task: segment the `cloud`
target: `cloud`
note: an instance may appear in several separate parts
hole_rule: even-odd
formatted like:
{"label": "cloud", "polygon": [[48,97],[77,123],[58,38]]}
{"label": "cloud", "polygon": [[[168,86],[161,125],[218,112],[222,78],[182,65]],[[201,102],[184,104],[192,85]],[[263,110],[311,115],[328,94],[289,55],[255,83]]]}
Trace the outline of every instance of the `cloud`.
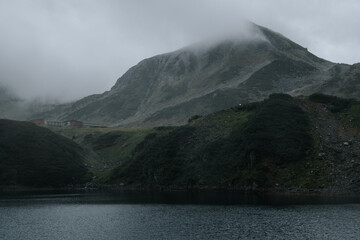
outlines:
{"label": "cloud", "polygon": [[95,0],[10,0],[0,0],[0,82],[10,87],[19,95],[24,98],[56,99],[62,101],[74,100],[84,96],[109,90],[119,77],[129,68],[145,58],[158,54],[175,50],[196,42],[233,32],[246,35],[244,20],[249,20],[279,32],[305,47],[318,56],[336,62],[354,63],[360,61],[360,34],[357,30],[360,22],[360,2],[353,0],[342,1],[330,0],[299,1],[291,0],[255,0],[251,1],[239,0],[199,0],[195,1],[185,0],[179,1],[157,0],[148,1],[138,0],[109,0],[105,1]]}

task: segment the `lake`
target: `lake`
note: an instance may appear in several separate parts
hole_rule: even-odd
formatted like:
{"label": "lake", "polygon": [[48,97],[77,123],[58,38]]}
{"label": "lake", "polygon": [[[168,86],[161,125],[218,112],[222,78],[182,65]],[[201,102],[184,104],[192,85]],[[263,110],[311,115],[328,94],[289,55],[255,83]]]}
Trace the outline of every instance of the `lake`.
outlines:
{"label": "lake", "polygon": [[80,239],[228,239],[360,239],[360,197],[333,197],[262,195],[246,195],[238,193],[195,193],[173,192],[162,193],[140,192],[119,192],[115,193],[103,192],[70,192],[66,193],[56,192],[47,193],[17,193],[0,195],[0,239]]}

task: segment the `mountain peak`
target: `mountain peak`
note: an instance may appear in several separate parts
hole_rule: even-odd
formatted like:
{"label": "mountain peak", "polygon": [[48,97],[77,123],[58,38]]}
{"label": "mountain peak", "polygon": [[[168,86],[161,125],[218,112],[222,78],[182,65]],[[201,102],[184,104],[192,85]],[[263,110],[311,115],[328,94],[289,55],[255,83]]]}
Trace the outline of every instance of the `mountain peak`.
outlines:
{"label": "mountain peak", "polygon": [[[334,69],[335,64],[320,58],[312,54],[305,48],[295,43],[282,35],[264,27],[251,23],[242,30],[235,34],[201,43],[197,43],[171,52],[144,59],[121,76],[110,91],[89,97],[72,104],[66,105],[40,116],[64,119],[76,119],[106,125],[173,125],[185,123],[190,116],[197,115],[203,115],[241,103],[245,103],[260,100],[275,92],[282,92],[294,95],[305,94],[310,94],[316,91],[329,89],[326,84],[332,81],[337,81]],[[341,75],[350,70],[347,66],[342,66]],[[348,84],[355,82],[349,79]]]}

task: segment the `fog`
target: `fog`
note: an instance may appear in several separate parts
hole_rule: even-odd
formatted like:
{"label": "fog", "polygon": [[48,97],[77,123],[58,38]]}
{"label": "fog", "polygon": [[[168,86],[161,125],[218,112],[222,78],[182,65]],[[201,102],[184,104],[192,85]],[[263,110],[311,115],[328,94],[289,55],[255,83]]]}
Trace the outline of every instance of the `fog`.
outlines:
{"label": "fog", "polygon": [[248,30],[246,20],[269,28],[282,34],[305,47],[318,56],[334,62],[354,63],[360,61],[360,33],[358,29],[360,21],[360,2],[355,0],[342,1],[330,0],[307,1],[281,0],[270,1],[264,0],[245,1],[241,0],[201,0],[195,1],[141,0],[60,0],[0,0],[0,84],[6,86],[22,98],[64,102],[78,99],[90,94],[99,93],[110,89],[125,71],[143,59],[155,55],[175,50],[193,43],[211,39],[231,33],[246,37],[254,32]]}

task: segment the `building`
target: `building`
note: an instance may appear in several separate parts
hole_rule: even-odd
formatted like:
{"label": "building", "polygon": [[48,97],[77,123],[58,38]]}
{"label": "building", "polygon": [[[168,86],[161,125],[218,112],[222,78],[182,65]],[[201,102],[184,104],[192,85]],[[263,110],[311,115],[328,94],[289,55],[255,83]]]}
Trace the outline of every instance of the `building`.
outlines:
{"label": "building", "polygon": [[83,126],[83,122],[75,120],[69,120],[65,122],[65,125],[70,126],[80,126],[78,127]]}
{"label": "building", "polygon": [[30,121],[34,123],[35,124],[39,125],[56,126],[76,126],[80,127],[84,125],[83,122],[75,120],[61,121],[48,120],[42,119],[35,119]]}
{"label": "building", "polygon": [[45,125],[45,119],[35,119],[30,121],[33,123],[39,125]]}
{"label": "building", "polygon": [[61,121],[55,121],[49,120],[45,120],[45,125],[52,126],[65,126],[65,123]]}

